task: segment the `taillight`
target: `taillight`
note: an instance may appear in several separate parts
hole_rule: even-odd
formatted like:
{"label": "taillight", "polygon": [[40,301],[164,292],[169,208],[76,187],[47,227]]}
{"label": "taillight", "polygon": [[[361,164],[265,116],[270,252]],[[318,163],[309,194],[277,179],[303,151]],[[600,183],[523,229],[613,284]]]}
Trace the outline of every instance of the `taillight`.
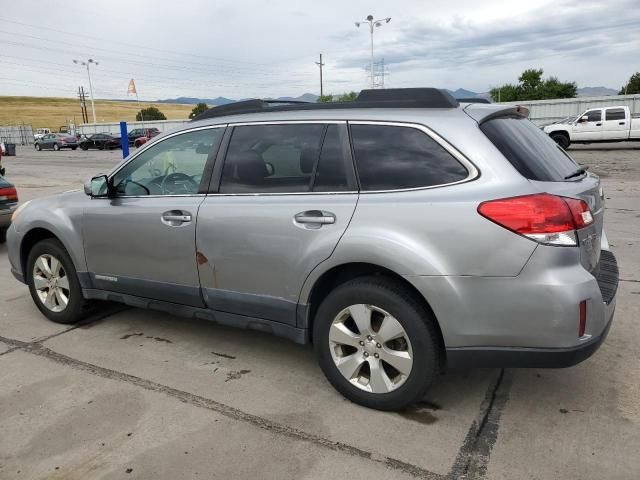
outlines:
{"label": "taillight", "polygon": [[17,192],[15,188],[13,187],[3,187],[5,188],[0,187],[0,200],[7,201],[13,201],[17,202],[18,200]]}
{"label": "taillight", "polygon": [[480,204],[477,211],[488,219],[507,229],[543,244],[574,246],[578,244],[575,230],[585,227],[593,223],[593,218],[587,204],[582,200],[564,197],[543,193],[488,201]]}

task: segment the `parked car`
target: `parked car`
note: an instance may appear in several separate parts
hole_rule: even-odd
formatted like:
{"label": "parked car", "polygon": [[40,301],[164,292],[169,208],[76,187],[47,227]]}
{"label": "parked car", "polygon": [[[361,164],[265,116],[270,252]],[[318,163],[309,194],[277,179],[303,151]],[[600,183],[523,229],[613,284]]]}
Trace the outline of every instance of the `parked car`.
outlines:
{"label": "parked car", "polygon": [[38,140],[47,135],[53,132],[48,128],[39,128],[35,130],[34,135],[34,140]]}
{"label": "parked car", "polygon": [[333,386],[350,400],[380,410],[398,410],[423,398],[434,378],[446,367],[561,367],[576,364],[593,354],[604,340],[612,322],[618,278],[616,262],[603,230],[604,196],[599,178],[579,166],[524,115],[524,109],[494,104],[460,104],[445,91],[434,89],[363,90],[355,102],[277,106],[255,99],[211,109],[177,131],[162,135],[104,175],[93,176],[83,190],[34,200],[17,213],[8,236],[8,253],[14,276],[28,285],[35,304],[47,318],[60,323],[78,322],[93,299],[110,300],[277,334],[299,343],[313,342],[320,366]]}
{"label": "parked car", "polygon": [[615,106],[617,107],[598,108],[588,109],[580,115],[572,122],[559,122],[544,127],[544,132],[548,134],[562,147],[566,149],[573,143],[587,143],[633,141],[640,141],[640,114],[631,114],[629,108],[625,106]]}
{"label": "parked car", "polygon": [[36,140],[34,144],[35,149],[39,151],[43,149],[52,149],[57,151],[61,149],[68,148],[76,151],[78,144],[76,137],[71,135],[58,133],[46,134],[40,139]]}
{"label": "parked car", "polygon": [[98,133],[82,139],[79,143],[79,145],[82,150],[95,149],[100,149],[98,150],[121,148],[121,137],[106,133]]}
{"label": "parked car", "polygon": [[11,218],[18,205],[18,197],[16,187],[8,181],[0,174],[0,243],[6,243],[6,233],[11,223]]}
{"label": "parked car", "polygon": [[135,129],[128,133],[128,141],[130,146],[134,146],[137,148],[146,143],[149,139],[154,137],[160,134],[159,128],[139,128]]}

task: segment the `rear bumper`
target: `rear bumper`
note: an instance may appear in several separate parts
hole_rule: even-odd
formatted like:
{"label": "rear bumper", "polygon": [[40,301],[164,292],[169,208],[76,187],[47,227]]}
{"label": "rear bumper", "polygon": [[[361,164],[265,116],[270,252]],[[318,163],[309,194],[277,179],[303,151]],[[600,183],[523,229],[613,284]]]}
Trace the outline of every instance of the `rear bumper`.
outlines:
{"label": "rear bumper", "polygon": [[[618,282],[618,270],[615,256],[609,251],[602,250],[599,264],[592,275],[581,266],[576,250],[547,247],[539,247],[518,277],[406,277],[425,296],[438,320],[443,335],[449,367],[527,367],[554,368],[571,366],[584,360],[594,353],[605,339],[614,315]],[[579,303],[587,301],[586,333],[578,338],[579,322]]]}
{"label": "rear bumper", "polygon": [[7,229],[11,224],[11,218],[13,213],[17,207],[10,207],[12,208],[4,209],[0,209],[0,229]]}
{"label": "rear bumper", "polygon": [[584,343],[571,348],[520,348],[498,347],[474,347],[446,348],[447,364],[448,368],[563,368],[573,366],[587,359],[597,351],[606,338],[613,322],[613,315],[616,305],[612,305],[608,322],[603,332],[598,337],[593,337]]}

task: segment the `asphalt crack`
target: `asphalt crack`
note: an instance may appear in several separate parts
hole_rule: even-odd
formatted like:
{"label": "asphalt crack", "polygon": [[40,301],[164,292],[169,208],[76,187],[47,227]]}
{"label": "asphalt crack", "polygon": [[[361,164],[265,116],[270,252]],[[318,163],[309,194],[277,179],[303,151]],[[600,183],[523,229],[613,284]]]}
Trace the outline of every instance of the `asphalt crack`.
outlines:
{"label": "asphalt crack", "polygon": [[[417,478],[421,478],[429,480],[446,480],[444,476],[430,471],[423,468],[397,459],[380,455],[342,442],[338,442],[260,417],[205,397],[197,395],[132,375],[113,370],[76,359],[54,351],[42,345],[40,341],[26,342],[0,336],[0,341],[12,346],[14,350],[19,350],[39,356],[74,369],[104,378],[124,382],[147,390],[164,394],[177,399],[182,402],[218,413],[232,419],[244,422],[267,431],[285,436],[292,439],[306,442],[337,452],[360,458],[381,464],[390,469],[405,473]],[[44,337],[48,339],[54,336]]]}
{"label": "asphalt crack", "polygon": [[450,472],[447,478],[452,479],[482,479],[486,474],[490,455],[497,439],[501,416],[503,410],[509,397],[509,393],[512,381],[512,373],[501,369],[497,377],[490,383],[480,408],[479,415],[471,425]]}

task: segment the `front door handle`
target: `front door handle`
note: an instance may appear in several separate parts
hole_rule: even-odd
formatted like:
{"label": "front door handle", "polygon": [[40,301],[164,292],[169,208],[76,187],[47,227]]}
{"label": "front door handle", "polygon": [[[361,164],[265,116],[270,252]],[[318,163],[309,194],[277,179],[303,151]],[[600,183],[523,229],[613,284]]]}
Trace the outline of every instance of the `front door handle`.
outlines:
{"label": "front door handle", "polygon": [[315,224],[319,225],[330,224],[334,224],[336,220],[334,213],[317,210],[310,210],[296,214],[294,218],[297,223],[306,224]]}
{"label": "front door handle", "polygon": [[179,210],[172,210],[163,213],[161,217],[161,222],[169,226],[178,226],[192,221],[192,217],[190,213],[185,211]]}
{"label": "front door handle", "polygon": [[601,123],[596,123],[595,126],[600,126],[603,124]]}
{"label": "front door handle", "polygon": [[625,125],[625,124],[624,120],[623,122],[619,122],[619,125]]}

